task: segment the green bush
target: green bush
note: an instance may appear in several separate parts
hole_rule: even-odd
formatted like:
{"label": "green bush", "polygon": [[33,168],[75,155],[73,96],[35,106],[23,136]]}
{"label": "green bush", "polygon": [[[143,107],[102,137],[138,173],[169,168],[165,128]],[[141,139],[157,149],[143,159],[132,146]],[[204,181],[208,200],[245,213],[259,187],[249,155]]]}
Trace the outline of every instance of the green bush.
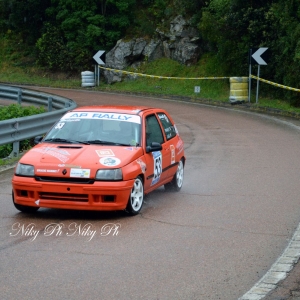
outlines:
{"label": "green bush", "polygon": [[[37,107],[31,106],[21,107],[23,106],[17,104],[13,104],[8,106],[2,107],[0,107],[0,121],[11,119],[15,118],[28,116],[42,113],[46,111],[45,108],[41,107]],[[0,158],[4,158],[8,156],[9,156],[12,151],[13,148],[12,144],[6,144],[8,145],[4,145],[0,146]],[[28,139],[20,142],[20,150],[22,151],[28,149],[33,146],[33,139]]]}

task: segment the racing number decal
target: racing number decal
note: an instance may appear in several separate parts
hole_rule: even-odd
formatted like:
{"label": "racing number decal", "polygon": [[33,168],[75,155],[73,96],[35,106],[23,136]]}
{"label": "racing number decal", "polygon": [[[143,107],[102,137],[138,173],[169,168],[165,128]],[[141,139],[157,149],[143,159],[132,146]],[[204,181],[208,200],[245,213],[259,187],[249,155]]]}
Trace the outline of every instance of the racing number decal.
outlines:
{"label": "racing number decal", "polygon": [[160,178],[162,171],[162,156],[160,151],[154,151],[156,152],[152,152],[153,157],[154,169],[154,174],[153,179],[151,185],[151,186],[157,183],[160,179]]}
{"label": "racing number decal", "polygon": [[60,122],[56,124],[58,125],[55,126],[55,129],[62,129],[65,124],[64,122]]}

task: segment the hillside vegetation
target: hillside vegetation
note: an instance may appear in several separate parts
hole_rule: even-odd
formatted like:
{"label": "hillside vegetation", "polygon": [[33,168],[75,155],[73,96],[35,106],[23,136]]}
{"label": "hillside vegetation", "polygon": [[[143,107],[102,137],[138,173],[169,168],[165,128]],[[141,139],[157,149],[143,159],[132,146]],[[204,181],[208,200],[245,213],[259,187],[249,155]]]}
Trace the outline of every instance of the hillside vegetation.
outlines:
{"label": "hillside vegetation", "polygon": [[[248,76],[248,52],[250,48],[268,47],[271,51],[270,64],[261,68],[261,77],[274,82],[299,89],[300,45],[300,2],[292,0],[253,0],[249,1],[229,0],[104,0],[26,0],[3,0],[0,4],[0,81],[5,82],[25,83],[71,87],[80,86],[80,71],[91,69],[94,62],[92,57],[100,49],[109,51],[120,38],[143,37],[155,38],[156,28],[169,28],[169,22],[180,13],[199,29],[201,49],[204,54],[196,65],[187,67],[165,60],[142,65],[139,71],[149,74],[164,76],[194,77],[207,76]],[[228,99],[228,81],[222,80],[196,82],[192,81],[171,81],[140,78],[136,81],[127,81],[109,86],[102,84],[100,89],[138,91],[166,94],[178,94],[223,100]],[[284,100],[288,106],[300,106],[300,94],[261,83],[260,97],[265,98]],[[201,86],[201,95],[194,95],[194,85]],[[254,68],[252,74],[256,75],[257,68]]]}

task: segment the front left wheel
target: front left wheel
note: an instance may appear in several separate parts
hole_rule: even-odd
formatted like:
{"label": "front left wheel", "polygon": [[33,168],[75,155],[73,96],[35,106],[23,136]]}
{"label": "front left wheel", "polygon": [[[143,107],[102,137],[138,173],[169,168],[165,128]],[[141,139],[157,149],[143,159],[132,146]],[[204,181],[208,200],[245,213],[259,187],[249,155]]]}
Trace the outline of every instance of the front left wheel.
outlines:
{"label": "front left wheel", "polygon": [[131,215],[137,215],[140,211],[142,207],[144,200],[144,188],[142,179],[139,175],[135,180],[130,195],[126,209],[126,212]]}

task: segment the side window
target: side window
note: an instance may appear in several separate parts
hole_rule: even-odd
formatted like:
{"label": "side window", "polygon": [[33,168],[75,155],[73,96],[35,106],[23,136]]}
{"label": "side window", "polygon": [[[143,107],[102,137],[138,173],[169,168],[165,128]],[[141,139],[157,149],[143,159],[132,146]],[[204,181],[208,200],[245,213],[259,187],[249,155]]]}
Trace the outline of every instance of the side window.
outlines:
{"label": "side window", "polygon": [[151,116],[146,117],[146,146],[150,146],[152,142],[157,142],[161,144],[164,142],[163,134],[162,133],[161,128],[155,115],[151,115]]}
{"label": "side window", "polygon": [[167,114],[162,113],[158,113],[158,115],[164,129],[165,134],[167,139],[168,140],[176,136],[176,130],[174,126],[166,115]]}

